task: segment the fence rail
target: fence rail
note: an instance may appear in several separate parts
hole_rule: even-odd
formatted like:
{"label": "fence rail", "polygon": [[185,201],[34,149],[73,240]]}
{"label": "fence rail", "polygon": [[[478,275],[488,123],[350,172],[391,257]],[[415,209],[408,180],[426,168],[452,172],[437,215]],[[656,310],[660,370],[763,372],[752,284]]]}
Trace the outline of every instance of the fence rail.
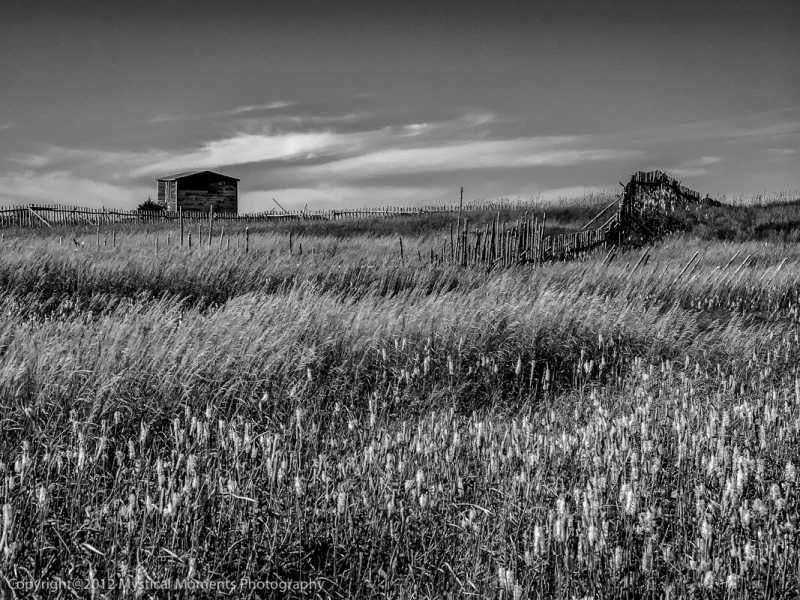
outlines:
{"label": "fence rail", "polygon": [[[30,204],[21,206],[0,207],[0,226],[45,227],[56,225],[85,225],[129,223],[164,223],[183,220],[188,223],[196,221],[218,221],[247,223],[266,222],[279,222],[305,219],[335,221],[352,219],[379,218],[459,212],[459,205],[427,206],[415,208],[393,207],[334,210],[312,210],[276,212],[275,211],[243,214],[207,211],[145,211]],[[467,205],[462,210],[482,210],[484,205]]]}
{"label": "fence rail", "polygon": [[87,225],[129,223],[153,224],[173,222],[182,220],[187,223],[214,221],[249,223],[303,220],[324,220],[331,221],[441,214],[453,214],[461,212],[517,209],[526,206],[526,202],[492,201],[479,201],[460,204],[431,205],[416,207],[393,206],[377,208],[356,208],[332,210],[293,210],[281,212],[273,211],[240,214],[227,212],[199,211],[144,211],[107,208],[92,208],[54,204],[35,204],[0,207],[0,227],[51,227],[55,225]]}

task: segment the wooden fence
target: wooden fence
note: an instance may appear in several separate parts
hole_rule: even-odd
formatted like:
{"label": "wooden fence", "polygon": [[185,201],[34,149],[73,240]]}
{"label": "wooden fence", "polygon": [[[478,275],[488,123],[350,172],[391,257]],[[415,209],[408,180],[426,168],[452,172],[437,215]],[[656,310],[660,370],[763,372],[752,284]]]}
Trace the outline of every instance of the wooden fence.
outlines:
{"label": "wooden fence", "polygon": [[468,219],[459,219],[455,239],[451,227],[450,240],[443,240],[439,247],[430,249],[430,262],[449,262],[464,265],[506,266],[523,263],[539,264],[546,261],[575,259],[599,248],[617,247],[633,239],[633,233],[638,234],[640,240],[651,239],[662,233],[664,220],[676,210],[715,202],[684,186],[661,171],[649,172],[637,172],[625,186],[622,193],[577,232],[551,236],[545,235],[546,214],[539,219],[526,213],[524,217],[509,225],[500,221],[500,214],[481,229],[470,231]]}
{"label": "wooden fence", "polygon": [[615,212],[596,229],[587,229],[577,232],[558,235],[545,235],[546,213],[541,218],[529,214],[511,223],[501,222],[499,212],[492,222],[476,230],[470,230],[469,219],[460,219],[454,235],[451,227],[449,240],[444,239],[438,248],[431,248],[430,262],[450,262],[464,266],[483,264],[489,266],[509,266],[513,264],[530,263],[537,265],[545,261],[572,259],[585,254],[601,246],[605,247],[609,241],[616,241],[614,235],[619,229],[619,212]]}
{"label": "wooden fence", "polygon": [[337,210],[296,210],[279,212],[274,211],[241,214],[225,212],[173,211],[145,211],[104,208],[90,208],[74,206],[33,204],[7,207],[0,206],[0,227],[51,227],[55,225],[103,225],[125,223],[156,224],[183,221],[187,223],[217,221],[246,223],[291,221],[296,220],[325,220],[330,221],[440,214],[451,214],[474,211],[519,209],[525,203],[502,201],[479,201],[460,204],[431,205],[416,207],[404,207],[394,206],[378,208],[361,208]]}
{"label": "wooden fence", "polygon": [[[266,222],[278,222],[304,219],[337,221],[341,220],[392,217],[459,212],[459,205],[429,206],[414,208],[392,207],[337,210],[312,210],[239,214],[235,213],[206,211],[143,211],[100,208],[71,207],[59,205],[32,205],[0,207],[0,226],[43,227],[51,227],[55,225],[86,225],[130,223],[152,224],[174,222],[182,220],[188,223],[196,221],[218,221],[247,223]],[[463,210],[478,210],[478,208],[469,206]]]}

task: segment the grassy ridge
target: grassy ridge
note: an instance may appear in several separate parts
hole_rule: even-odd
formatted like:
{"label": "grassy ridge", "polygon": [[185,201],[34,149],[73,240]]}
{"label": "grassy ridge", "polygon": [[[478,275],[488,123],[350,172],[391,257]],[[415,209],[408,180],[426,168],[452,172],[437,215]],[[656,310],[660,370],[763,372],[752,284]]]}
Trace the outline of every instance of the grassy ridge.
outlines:
{"label": "grassy ridge", "polygon": [[755,240],[791,244],[797,243],[800,238],[800,203],[795,201],[782,204],[763,206],[713,207],[704,208],[699,214],[691,215],[683,224],[687,232],[706,240],[748,241]]}

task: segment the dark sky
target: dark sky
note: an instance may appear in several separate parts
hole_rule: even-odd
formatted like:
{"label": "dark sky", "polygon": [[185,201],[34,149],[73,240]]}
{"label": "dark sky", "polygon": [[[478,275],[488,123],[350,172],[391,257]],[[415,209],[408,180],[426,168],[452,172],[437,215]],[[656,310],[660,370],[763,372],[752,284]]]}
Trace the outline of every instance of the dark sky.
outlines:
{"label": "dark sky", "polygon": [[4,8],[5,31],[0,43],[0,203],[47,202],[130,207],[154,194],[156,177],[188,169],[209,168],[242,178],[243,210],[272,209],[272,197],[291,206],[380,205],[456,199],[459,186],[465,186],[468,198],[575,195],[594,190],[613,190],[636,170],[660,168],[701,192],[714,195],[800,189],[800,3],[795,0],[632,2],[573,0],[510,2],[431,1],[427,2],[199,1],[187,2],[27,2]]}

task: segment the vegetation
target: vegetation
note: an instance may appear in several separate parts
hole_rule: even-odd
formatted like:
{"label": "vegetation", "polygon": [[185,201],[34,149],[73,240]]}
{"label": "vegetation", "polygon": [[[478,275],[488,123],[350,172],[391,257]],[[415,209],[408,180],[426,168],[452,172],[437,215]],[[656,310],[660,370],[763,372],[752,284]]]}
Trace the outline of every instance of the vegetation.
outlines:
{"label": "vegetation", "polygon": [[[621,253],[609,262],[604,253],[567,263],[493,270],[429,264],[426,253],[448,231],[452,218],[433,225],[417,217],[384,220],[377,231],[346,223],[296,223],[251,227],[247,253],[243,227],[195,237],[191,251],[168,226],[118,228],[115,245],[98,243],[94,230],[5,231],[0,264],[0,480],[2,491],[0,589],[25,597],[27,582],[94,582],[96,597],[156,597],[158,585],[191,588],[201,598],[222,591],[233,597],[619,597],[780,597],[797,595],[800,440],[799,251],[792,243],[795,230],[762,236],[758,223],[783,214],[789,223],[796,204],[772,208],[710,209],[650,250]],[[579,210],[547,218],[564,226],[589,221]],[[65,587],[39,595],[69,597],[74,589]],[[732,238],[713,234],[723,224],[737,232]],[[400,264],[398,234],[402,236],[407,259]]]}
{"label": "vegetation", "polygon": [[149,196],[146,201],[138,205],[137,210],[140,211],[163,211],[164,207],[163,205],[153,201]]}

